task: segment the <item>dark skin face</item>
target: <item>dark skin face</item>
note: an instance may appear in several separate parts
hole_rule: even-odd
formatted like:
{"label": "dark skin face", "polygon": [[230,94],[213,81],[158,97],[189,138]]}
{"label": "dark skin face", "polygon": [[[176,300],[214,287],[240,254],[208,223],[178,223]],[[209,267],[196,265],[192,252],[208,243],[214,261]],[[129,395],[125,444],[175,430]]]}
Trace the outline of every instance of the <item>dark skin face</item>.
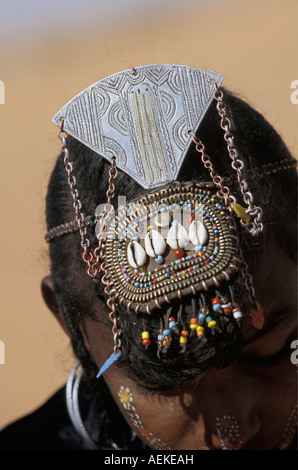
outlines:
{"label": "dark skin face", "polygon": [[[189,383],[178,390],[170,389],[162,393],[151,393],[138,386],[136,381],[122,375],[117,367],[112,367],[103,375],[115,400],[128,423],[149,446],[156,449],[188,450],[241,449],[256,450],[283,448],[290,444],[294,434],[293,415],[297,400],[296,366],[291,362],[291,342],[297,339],[296,324],[296,265],[283,255],[277,245],[272,243],[253,278],[257,297],[263,308],[265,321],[261,331],[249,325],[244,332],[245,346],[239,359],[224,370],[212,369],[203,375],[194,383]],[[112,352],[113,348],[112,334],[107,335],[101,324],[88,318],[81,328],[86,345],[99,369]],[[45,300],[63,326],[63,320],[53,292],[51,279],[47,277],[43,282],[42,287]]]}

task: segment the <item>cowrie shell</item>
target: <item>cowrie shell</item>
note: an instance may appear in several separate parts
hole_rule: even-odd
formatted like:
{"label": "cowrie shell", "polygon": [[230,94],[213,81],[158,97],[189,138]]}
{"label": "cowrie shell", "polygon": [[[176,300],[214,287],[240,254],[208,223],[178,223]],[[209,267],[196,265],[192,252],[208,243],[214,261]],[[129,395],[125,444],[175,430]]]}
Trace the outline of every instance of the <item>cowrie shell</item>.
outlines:
{"label": "cowrie shell", "polygon": [[175,222],[171,227],[168,233],[167,240],[168,245],[175,250],[179,248],[185,248],[189,242],[189,238],[187,230],[183,227],[183,225],[178,222]]}
{"label": "cowrie shell", "polygon": [[193,245],[198,246],[204,246],[208,239],[208,234],[207,230],[204,225],[200,220],[195,220],[190,224],[189,231],[189,238]]}
{"label": "cowrie shell", "polygon": [[128,244],[127,251],[127,256],[128,262],[130,266],[136,269],[141,266],[143,266],[146,262],[147,258],[146,253],[143,247],[137,241],[133,240]]}
{"label": "cowrie shell", "polygon": [[151,257],[154,258],[158,255],[159,255],[163,254],[166,248],[166,243],[164,238],[158,231],[153,229],[149,231],[146,235],[144,240],[146,253]]}

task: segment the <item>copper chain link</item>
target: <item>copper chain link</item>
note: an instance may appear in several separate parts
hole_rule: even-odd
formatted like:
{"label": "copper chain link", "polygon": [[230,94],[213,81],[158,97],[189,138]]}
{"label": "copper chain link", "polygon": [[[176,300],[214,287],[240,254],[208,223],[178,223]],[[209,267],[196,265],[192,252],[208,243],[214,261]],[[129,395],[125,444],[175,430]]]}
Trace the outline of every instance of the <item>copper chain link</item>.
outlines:
{"label": "copper chain link", "polygon": [[111,166],[109,172],[108,189],[106,193],[107,199],[103,212],[100,217],[99,222],[101,226],[100,232],[103,236],[98,241],[98,246],[94,251],[89,249],[90,243],[87,237],[87,228],[85,224],[85,216],[82,211],[82,207],[76,183],[76,179],[74,175],[73,162],[70,156],[66,141],[68,134],[63,130],[64,120],[62,117],[58,137],[62,143],[62,151],[64,154],[64,164],[73,201],[73,206],[75,210],[76,220],[79,229],[81,240],[81,245],[83,249],[82,258],[88,267],[87,272],[91,278],[96,279],[101,271],[103,272],[102,282],[105,286],[104,291],[108,297],[107,304],[110,311],[109,318],[113,324],[112,330],[114,339],[114,352],[120,351],[121,345],[121,331],[118,327],[118,319],[116,311],[116,298],[111,289],[110,278],[105,263],[105,254],[106,236],[104,236],[107,230],[107,218],[109,214],[108,206],[111,206],[111,202],[115,195],[115,186],[114,182],[118,174],[118,170],[115,163],[115,157],[112,158]]}
{"label": "copper chain link", "polygon": [[236,172],[238,182],[243,199],[248,208],[245,212],[250,215],[251,219],[248,223],[241,219],[241,224],[250,231],[250,232],[254,237],[263,231],[263,226],[262,219],[263,213],[262,209],[254,204],[253,195],[249,190],[248,185],[243,176],[244,163],[240,158],[234,142],[234,136],[232,132],[232,127],[230,119],[228,118],[225,105],[223,101],[223,93],[214,81],[214,98],[217,102],[217,110],[220,117],[221,118],[220,125],[224,132],[224,138],[227,144],[227,149],[232,162],[231,166]]}
{"label": "copper chain link", "polygon": [[[196,151],[201,154],[201,159],[205,167],[209,172],[211,178],[213,182],[217,188],[216,196],[223,200],[226,207],[232,213],[231,203],[235,202],[234,196],[230,194],[230,191],[228,187],[224,185],[223,178],[216,174],[209,156],[205,152],[205,148],[202,142],[196,135],[189,131],[189,133],[192,137],[192,139],[195,144]],[[253,284],[253,279],[249,272],[248,266],[243,256],[242,251],[239,246],[239,252],[241,261],[240,272],[241,277],[244,284],[248,293],[249,300],[254,307],[256,307],[257,303],[255,296],[255,290]],[[239,238],[238,243],[239,245]]]}

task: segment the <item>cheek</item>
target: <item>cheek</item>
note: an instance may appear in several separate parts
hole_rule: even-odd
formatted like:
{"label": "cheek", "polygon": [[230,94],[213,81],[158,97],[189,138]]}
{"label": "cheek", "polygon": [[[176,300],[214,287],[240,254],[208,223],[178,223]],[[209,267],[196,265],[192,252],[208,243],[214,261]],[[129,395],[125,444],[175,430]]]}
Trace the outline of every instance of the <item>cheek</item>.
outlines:
{"label": "cheek", "polygon": [[118,391],[117,396],[117,402],[119,407],[121,411],[128,423],[134,430],[143,441],[150,447],[156,449],[169,449],[168,445],[154,432],[145,424],[140,414],[139,408],[141,408],[140,403],[138,404],[138,400],[134,398],[133,394],[129,387],[121,385]]}
{"label": "cheek", "polygon": [[132,429],[150,448],[158,450],[170,450],[179,449],[184,437],[188,436],[186,446],[189,445],[189,427],[191,421],[182,408],[179,403],[179,398],[169,398],[158,394],[154,395],[140,393],[135,386],[130,380],[125,378],[121,384],[118,377],[114,382],[111,375],[106,380],[114,398],[121,412],[129,425]]}

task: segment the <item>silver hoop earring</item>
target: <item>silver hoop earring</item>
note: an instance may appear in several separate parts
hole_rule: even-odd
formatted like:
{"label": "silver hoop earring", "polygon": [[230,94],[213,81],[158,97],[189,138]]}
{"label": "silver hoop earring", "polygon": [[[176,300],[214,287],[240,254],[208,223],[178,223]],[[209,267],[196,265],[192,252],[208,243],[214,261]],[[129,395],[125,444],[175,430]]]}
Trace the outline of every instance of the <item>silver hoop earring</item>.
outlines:
{"label": "silver hoop earring", "polygon": [[78,373],[77,373],[80,366],[80,362],[77,362],[72,369],[67,381],[66,388],[66,400],[68,413],[72,423],[74,427],[80,436],[88,443],[92,450],[99,450],[98,446],[94,442],[89,435],[86,429],[82,420],[79,408],[79,388],[82,377],[84,373],[83,369]]}

